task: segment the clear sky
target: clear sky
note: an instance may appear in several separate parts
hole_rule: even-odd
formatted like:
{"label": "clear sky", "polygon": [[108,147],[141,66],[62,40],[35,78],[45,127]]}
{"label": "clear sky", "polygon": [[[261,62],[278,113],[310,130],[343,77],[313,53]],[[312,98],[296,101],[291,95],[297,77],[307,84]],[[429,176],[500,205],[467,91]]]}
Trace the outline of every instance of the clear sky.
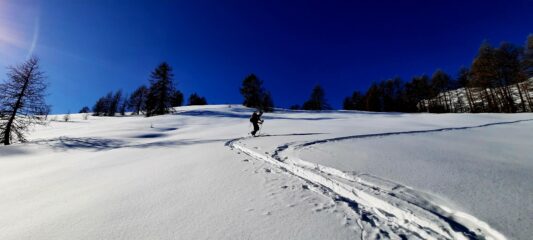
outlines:
{"label": "clear sky", "polygon": [[321,84],[331,105],[339,108],[343,98],[356,90],[365,90],[372,82],[399,76],[406,80],[416,75],[432,74],[438,67],[455,75],[460,66],[470,64],[483,40],[487,40],[495,46],[505,41],[523,45],[528,34],[533,33],[533,0],[497,1],[455,1],[451,0],[421,1],[321,1],[305,0],[226,1],[100,0],[0,0],[0,79],[4,80],[7,66],[22,62],[30,53],[40,57],[50,83],[48,102],[53,106],[53,113],[76,112],[84,105],[92,106],[98,97],[111,90],[130,92],[139,85],[146,84],[150,73],[160,62],[166,61],[173,67],[177,86],[187,96],[194,91],[206,97],[209,103],[242,103],[242,98],[238,90],[243,78],[252,72],[264,80],[266,88],[271,91],[276,105],[284,107],[305,102],[314,84]]}

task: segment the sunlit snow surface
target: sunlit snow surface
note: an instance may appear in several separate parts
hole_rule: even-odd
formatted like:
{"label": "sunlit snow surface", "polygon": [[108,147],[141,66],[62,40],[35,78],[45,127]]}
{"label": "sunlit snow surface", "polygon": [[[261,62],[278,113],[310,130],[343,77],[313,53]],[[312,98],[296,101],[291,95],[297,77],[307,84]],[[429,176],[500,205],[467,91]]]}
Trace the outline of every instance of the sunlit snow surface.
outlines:
{"label": "sunlit snow surface", "polygon": [[264,114],[265,122],[259,138],[252,138],[246,134],[251,128],[248,118],[252,110],[237,106],[178,107],[175,114],[150,118],[136,116],[120,117],[91,117],[84,121],[81,115],[73,115],[71,122],[52,121],[47,127],[39,127],[30,135],[31,143],[0,147],[0,239],[350,239],[399,238],[446,239],[490,238],[527,239],[533,232],[530,227],[533,222],[533,114],[385,114],[335,111],[327,112],[282,111]]}

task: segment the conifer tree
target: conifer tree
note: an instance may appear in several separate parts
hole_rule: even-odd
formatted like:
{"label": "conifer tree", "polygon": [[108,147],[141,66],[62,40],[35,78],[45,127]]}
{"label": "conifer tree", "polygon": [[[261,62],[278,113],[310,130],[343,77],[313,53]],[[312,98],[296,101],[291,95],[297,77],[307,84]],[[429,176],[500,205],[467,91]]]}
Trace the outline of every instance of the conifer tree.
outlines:
{"label": "conifer tree", "polygon": [[125,97],[124,97],[120,100],[120,104],[119,111],[121,116],[124,116],[128,108],[129,104],[129,98],[127,94]]}
{"label": "conifer tree", "polygon": [[189,97],[188,101],[188,105],[207,105],[207,102],[205,98],[201,96],[196,93],[192,93]]}
{"label": "conifer tree", "polygon": [[108,102],[107,116],[115,116],[119,109],[120,100],[122,99],[122,91],[120,90],[112,94],[112,91],[108,96],[107,95],[109,104]]}
{"label": "conifer tree", "polygon": [[524,49],[523,56],[521,60],[522,72],[526,80],[521,84],[521,87],[529,106],[529,111],[533,111],[533,97],[531,93],[533,90],[533,86],[532,82],[533,78],[533,34],[530,34],[527,39]]}
{"label": "conifer tree", "polygon": [[178,107],[183,105],[184,97],[182,92],[178,90],[176,90],[172,92],[170,102],[172,103],[170,103],[172,107]]}
{"label": "conifer tree", "polygon": [[403,104],[403,97],[402,99],[403,89],[404,85],[402,80],[398,77],[392,79],[384,81],[379,84],[382,106],[382,111],[388,112],[395,111],[401,111]]}
{"label": "conifer tree", "polygon": [[0,143],[6,145],[10,145],[14,139],[23,142],[26,140],[25,135],[29,127],[36,124],[45,124],[45,120],[50,110],[50,106],[45,103],[45,93],[47,86],[44,73],[40,69],[38,58],[32,57],[20,65],[8,68],[7,80],[0,84]]}
{"label": "conifer tree", "polygon": [[104,97],[100,97],[102,98],[99,98],[93,107],[93,116],[101,116],[107,113],[106,102],[106,98]]}
{"label": "conifer tree", "polygon": [[410,82],[405,85],[405,90],[406,106],[407,112],[414,112],[419,111],[424,112],[428,111],[428,106],[427,99],[431,97],[430,90],[429,77],[425,75],[421,75],[423,76],[418,76],[413,78]]}
{"label": "conifer tree", "polygon": [[307,110],[327,110],[331,109],[331,108],[327,102],[325,96],[325,92],[323,88],[319,85],[316,85],[313,89],[311,95],[310,94],[310,99],[303,104],[302,109]]}
{"label": "conifer tree", "polygon": [[243,105],[247,107],[256,108],[268,112],[273,111],[273,100],[271,94],[263,88],[263,81],[259,79],[256,75],[250,73],[243,81],[240,91],[241,94],[244,98]]}
{"label": "conifer tree", "polygon": [[481,102],[487,103],[484,110],[491,112],[499,112],[501,107],[494,91],[498,77],[498,73],[496,64],[495,49],[486,42],[484,42],[479,49],[477,57],[474,60],[471,69],[472,79],[472,83],[480,92],[482,97]]}
{"label": "conifer tree", "polygon": [[521,103],[519,107],[521,107],[522,111],[526,111],[525,100],[518,83],[525,81],[525,77],[522,72],[520,58],[521,60],[523,52],[520,47],[507,43],[502,43],[495,53],[499,82],[498,86],[500,90],[500,94],[503,96],[505,108],[507,112],[516,112],[517,108],[514,100],[513,93],[510,87],[512,85],[516,86]]}
{"label": "conifer tree", "polygon": [[90,111],[89,107],[85,106],[81,109],[80,109],[79,113],[89,113]]}
{"label": "conifer tree", "polygon": [[132,114],[137,115],[141,114],[140,113],[145,111],[146,107],[146,101],[148,93],[148,89],[146,86],[142,85],[143,86],[138,87],[131,95],[128,101],[129,106],[132,110]]}
{"label": "conifer tree", "polygon": [[247,107],[256,108],[261,108],[262,102],[262,97],[264,90],[262,85],[263,81],[259,79],[256,75],[252,74],[251,74],[245,78],[240,89],[240,92],[244,98],[244,100],[243,105]]}
{"label": "conifer tree", "polygon": [[437,112],[450,112],[450,105],[448,99],[448,92],[450,89],[451,77],[442,70],[438,69],[433,75],[431,79],[431,98],[434,99],[433,104],[430,104],[430,111]]}
{"label": "conifer tree", "polygon": [[470,71],[467,67],[462,67],[459,71],[457,79],[458,85],[464,89],[465,94],[469,108],[470,112],[474,112],[475,110],[473,106],[473,98],[471,88],[471,82]]}
{"label": "conifer tree", "polygon": [[377,83],[372,83],[372,84],[367,91],[366,95],[365,96],[365,109],[369,111],[374,111],[378,112],[383,111],[382,105],[382,101],[380,89]]}
{"label": "conifer tree", "polygon": [[364,106],[364,96],[358,91],[354,91],[352,95],[348,97],[345,98],[343,102],[343,109],[346,110],[366,110]]}
{"label": "conifer tree", "polygon": [[530,34],[527,39],[525,48],[524,49],[524,54],[522,62],[523,70],[526,74],[527,78],[533,78],[533,34]]}
{"label": "conifer tree", "polygon": [[156,115],[160,115],[168,113],[171,109],[171,97],[173,92],[174,92],[172,68],[166,62],[162,62],[151,74],[150,81],[150,87],[147,98],[146,105],[146,116],[148,117]]}

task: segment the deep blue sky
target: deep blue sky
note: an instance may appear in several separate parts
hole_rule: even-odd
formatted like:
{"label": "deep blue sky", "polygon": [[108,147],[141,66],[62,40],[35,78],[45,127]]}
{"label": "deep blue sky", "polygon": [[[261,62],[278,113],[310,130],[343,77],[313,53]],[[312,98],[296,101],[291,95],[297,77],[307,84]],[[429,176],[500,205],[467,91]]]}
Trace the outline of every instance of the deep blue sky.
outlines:
{"label": "deep blue sky", "polygon": [[5,79],[5,66],[23,61],[31,47],[31,43],[35,42],[34,54],[40,57],[50,83],[48,99],[55,113],[78,110],[85,105],[92,106],[96,99],[110,90],[122,90],[130,92],[139,85],[146,83],[150,73],[161,61],[167,61],[174,69],[176,85],[187,96],[194,91],[205,96],[209,103],[241,103],[242,99],[238,90],[243,78],[250,73],[254,73],[264,80],[266,88],[271,91],[277,106],[286,107],[304,102],[315,84],[320,84],[325,88],[327,97],[333,107],[340,107],[343,98],[356,90],[365,90],[372,82],[399,76],[406,80],[416,75],[432,74],[438,67],[454,75],[461,66],[470,64],[481,42],[486,39],[494,45],[504,41],[523,45],[528,34],[533,33],[533,1],[294,1],[157,1],[93,0],[89,1],[53,0],[0,0],[0,45],[0,79]]}

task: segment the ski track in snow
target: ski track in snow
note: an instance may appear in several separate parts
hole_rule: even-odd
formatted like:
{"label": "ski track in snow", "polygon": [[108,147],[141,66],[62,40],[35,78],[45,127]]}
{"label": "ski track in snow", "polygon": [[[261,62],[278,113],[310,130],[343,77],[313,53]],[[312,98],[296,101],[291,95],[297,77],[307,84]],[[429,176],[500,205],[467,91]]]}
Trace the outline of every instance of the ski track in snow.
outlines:
{"label": "ski track in snow", "polygon": [[226,146],[244,153],[258,160],[262,160],[275,166],[281,170],[294,175],[310,183],[312,190],[333,198],[334,202],[346,202],[359,218],[355,222],[362,231],[361,239],[375,238],[377,233],[388,238],[457,239],[505,239],[507,238],[484,222],[466,213],[457,211],[433,202],[422,193],[408,187],[378,177],[366,175],[370,180],[365,180],[358,176],[329,167],[306,161],[297,157],[297,152],[308,146],[342,140],[415,134],[463,130],[532,121],[533,119],[523,119],[514,121],[498,122],[472,126],[443,128],[436,129],[365,134],[348,136],[297,143],[289,143],[278,146],[272,154],[261,153],[257,147],[248,146],[245,141],[251,137],[238,138],[226,142]]}
{"label": "ski track in snow", "polygon": [[501,125],[517,123],[524,122],[533,121],[533,119],[525,119],[521,120],[511,121],[491,123],[473,126],[457,127],[444,128],[425,130],[404,131],[396,132],[389,132],[383,133],[367,134],[347,136],[335,138],[327,139],[320,140],[308,142],[298,145],[297,148],[301,148],[317,144],[321,144],[329,142],[346,140],[351,139],[356,139],[378,137],[383,137],[397,135],[406,135],[419,134],[439,132],[452,131],[472,129],[479,128]]}

